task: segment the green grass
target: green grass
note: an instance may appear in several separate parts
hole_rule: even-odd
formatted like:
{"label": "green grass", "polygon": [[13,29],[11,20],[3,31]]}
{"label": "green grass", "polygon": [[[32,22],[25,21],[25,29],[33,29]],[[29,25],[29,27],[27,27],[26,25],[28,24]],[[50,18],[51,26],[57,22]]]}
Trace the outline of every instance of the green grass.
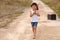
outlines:
{"label": "green grass", "polygon": [[58,14],[58,15],[60,19],[60,0],[41,0],[48,5],[50,7]]}

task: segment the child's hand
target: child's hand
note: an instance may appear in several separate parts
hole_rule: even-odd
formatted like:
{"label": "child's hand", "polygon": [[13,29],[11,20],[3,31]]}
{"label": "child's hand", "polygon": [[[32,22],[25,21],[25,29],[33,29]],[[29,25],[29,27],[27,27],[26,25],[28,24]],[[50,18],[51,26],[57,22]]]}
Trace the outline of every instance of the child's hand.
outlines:
{"label": "child's hand", "polygon": [[36,12],[35,10],[33,14],[36,14]]}

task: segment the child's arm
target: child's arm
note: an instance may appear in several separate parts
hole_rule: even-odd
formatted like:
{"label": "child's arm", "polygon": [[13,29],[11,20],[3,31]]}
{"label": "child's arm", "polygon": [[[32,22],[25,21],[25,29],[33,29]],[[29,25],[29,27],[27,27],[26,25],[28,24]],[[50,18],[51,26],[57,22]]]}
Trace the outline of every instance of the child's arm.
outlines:
{"label": "child's arm", "polygon": [[39,12],[37,12],[36,15],[39,16],[40,16]]}
{"label": "child's arm", "polygon": [[30,16],[31,18],[34,14],[31,13],[31,10],[30,12]]}
{"label": "child's arm", "polygon": [[35,15],[40,16],[40,14],[38,13]]}

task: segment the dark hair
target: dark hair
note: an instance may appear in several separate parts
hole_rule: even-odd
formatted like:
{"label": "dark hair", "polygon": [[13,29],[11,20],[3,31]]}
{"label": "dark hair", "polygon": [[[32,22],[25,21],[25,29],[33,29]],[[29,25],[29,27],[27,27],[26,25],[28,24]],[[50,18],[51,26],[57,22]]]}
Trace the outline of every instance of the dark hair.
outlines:
{"label": "dark hair", "polygon": [[34,4],[37,8],[37,10],[39,10],[38,7],[37,3],[32,3],[31,8]]}

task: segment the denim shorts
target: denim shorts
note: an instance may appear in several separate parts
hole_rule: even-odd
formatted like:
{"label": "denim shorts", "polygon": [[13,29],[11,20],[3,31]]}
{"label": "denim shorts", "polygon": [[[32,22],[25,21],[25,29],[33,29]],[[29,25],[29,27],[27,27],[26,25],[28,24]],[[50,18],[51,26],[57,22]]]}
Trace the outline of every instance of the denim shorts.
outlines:
{"label": "denim shorts", "polygon": [[32,27],[37,27],[38,22],[31,22]]}

